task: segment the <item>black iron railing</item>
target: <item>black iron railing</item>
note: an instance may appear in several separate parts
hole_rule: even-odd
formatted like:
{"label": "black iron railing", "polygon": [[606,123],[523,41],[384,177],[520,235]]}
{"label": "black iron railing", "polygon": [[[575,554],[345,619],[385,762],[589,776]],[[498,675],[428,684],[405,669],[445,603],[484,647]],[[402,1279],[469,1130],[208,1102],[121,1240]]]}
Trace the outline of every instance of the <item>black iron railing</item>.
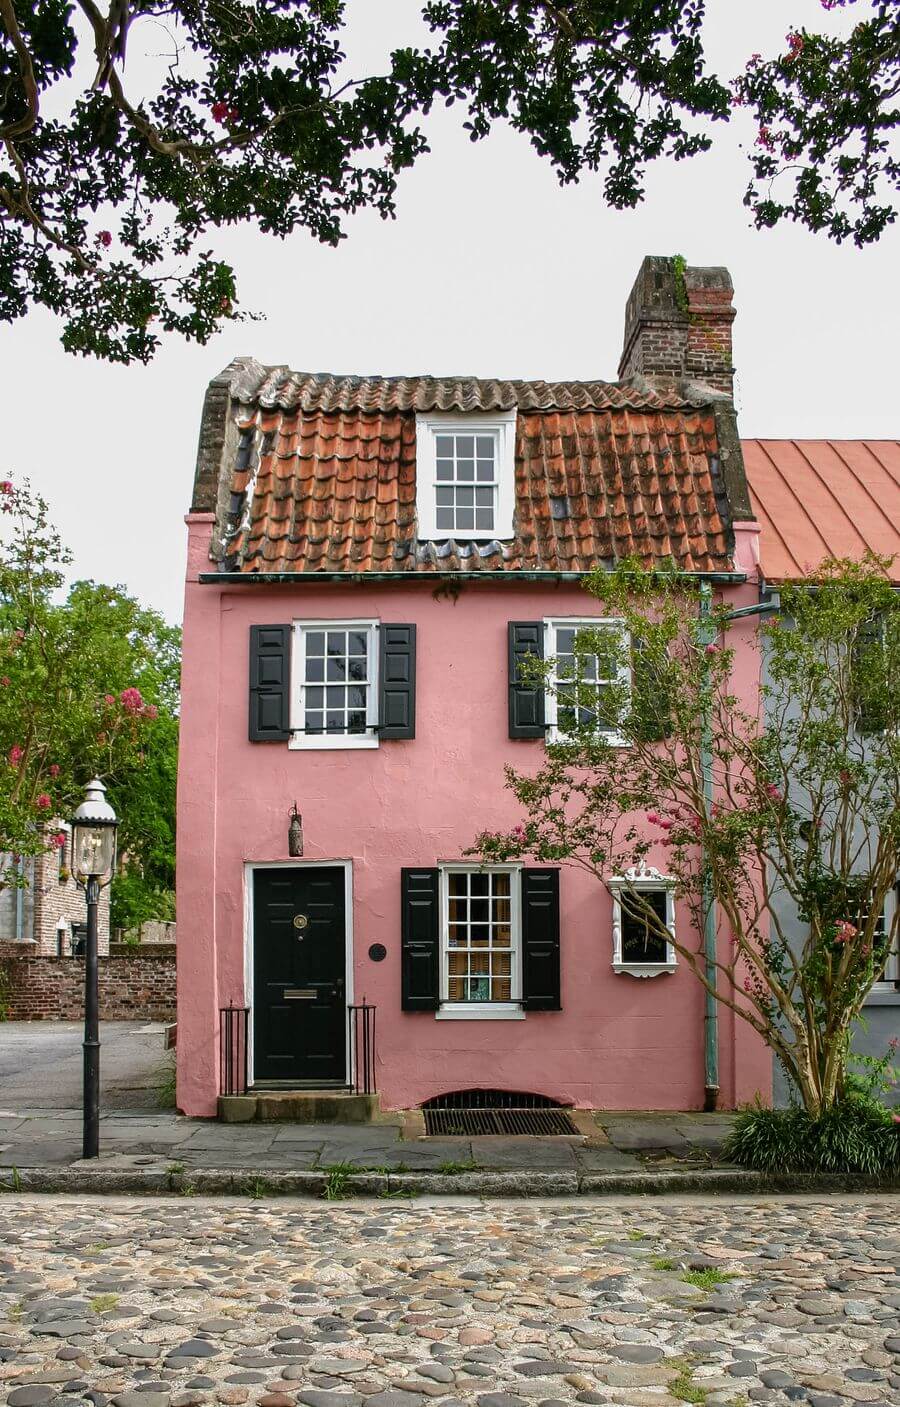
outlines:
{"label": "black iron railing", "polygon": [[376,1094],[375,1053],[375,1006],[364,1001],[359,1004],[348,1006],[350,1067],[348,1083],[353,1094]]}
{"label": "black iron railing", "polygon": [[223,1096],[245,1095],[247,1091],[248,1077],[248,1052],[247,1043],[249,1008],[230,1006],[220,1010],[220,1091]]}

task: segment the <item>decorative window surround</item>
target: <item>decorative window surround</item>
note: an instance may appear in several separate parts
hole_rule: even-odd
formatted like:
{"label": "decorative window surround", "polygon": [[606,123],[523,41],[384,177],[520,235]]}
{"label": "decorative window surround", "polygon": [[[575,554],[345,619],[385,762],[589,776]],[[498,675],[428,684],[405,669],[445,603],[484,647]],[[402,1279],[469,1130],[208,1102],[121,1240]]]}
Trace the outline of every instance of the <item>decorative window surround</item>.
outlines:
{"label": "decorative window surround", "polygon": [[[521,925],[521,867],[510,865],[485,866],[448,863],[440,866],[440,895],[441,1005],[434,1015],[437,1020],[518,1020],[526,1018],[521,1004],[522,982]],[[483,966],[490,970],[482,976],[490,993],[493,986],[508,990],[510,996],[501,1000],[457,999],[450,989],[466,982],[479,982],[481,975],[473,970]],[[488,895],[472,895],[472,876],[488,878]],[[467,877],[468,898],[452,894],[454,877]],[[494,894],[493,876],[508,876],[508,895]],[[488,919],[485,923],[475,916],[474,904],[487,905]],[[452,972],[452,968],[462,966],[460,959],[466,964],[467,976]],[[485,945],[478,940],[489,925],[489,941]],[[494,943],[494,932],[500,928],[499,940]],[[485,886],[479,877],[478,889]]]}
{"label": "decorative window surround", "polygon": [[[290,716],[291,726],[290,749],[352,749],[378,747],[378,623],[371,620],[304,620],[293,622]],[[346,731],[327,731],[329,711],[335,724],[340,714]],[[341,643],[338,637],[343,636],[343,649],[330,651],[329,632],[334,638],[335,647]],[[358,652],[359,635],[365,636],[365,653]],[[358,720],[364,714],[364,730],[358,730]],[[319,636],[324,636],[323,653],[319,653]],[[321,726],[322,732],[309,730]]]}
{"label": "decorative window surround", "polygon": [[[554,661],[545,697],[546,737],[547,742],[565,742],[569,735],[560,727],[559,716],[565,705],[560,702],[559,687],[566,679],[558,673],[558,660],[571,654],[570,641],[566,632],[585,630],[609,630],[618,633],[627,644],[627,637],[622,620],[617,619],[556,617],[544,619],[544,659]],[[630,670],[627,650],[623,649],[617,679],[598,679],[598,662],[596,656],[589,656],[584,662],[590,670],[593,661],[594,681],[586,677],[581,682],[613,683],[630,687]],[[612,729],[598,729],[612,746],[627,746],[627,741]]]}
{"label": "decorative window surround", "polygon": [[[516,414],[515,410],[473,415],[462,413],[430,413],[417,416],[416,472],[418,537],[422,540],[493,541],[510,540],[514,535],[515,465]],[[448,500],[441,518],[457,517],[464,505],[460,501],[460,491],[472,490],[473,511],[479,498],[487,499],[489,488],[492,526],[477,525],[473,519],[473,527],[457,527],[439,523],[438,490],[443,490],[441,497]],[[473,453],[470,478],[469,460],[456,453],[456,439],[460,436],[472,436],[492,439],[493,445],[492,479],[483,478],[479,484],[476,471],[477,456]],[[454,441],[452,454],[441,458],[440,478],[437,452],[439,436]],[[488,456],[482,456],[484,476],[488,471]],[[486,518],[488,503],[480,504],[482,517]],[[466,491],[463,495],[468,508],[468,495]]]}
{"label": "decorative window surround", "polygon": [[614,877],[607,882],[613,901],[613,970],[618,974],[625,974],[641,978],[646,978],[674,972],[677,966],[675,949],[671,942],[666,945],[667,959],[662,963],[635,963],[626,961],[623,952],[623,918],[622,895],[630,889],[640,893],[664,893],[666,905],[666,926],[673,937],[675,932],[674,879],[664,875],[655,867],[646,865],[643,859],[638,864],[628,869],[623,876]]}

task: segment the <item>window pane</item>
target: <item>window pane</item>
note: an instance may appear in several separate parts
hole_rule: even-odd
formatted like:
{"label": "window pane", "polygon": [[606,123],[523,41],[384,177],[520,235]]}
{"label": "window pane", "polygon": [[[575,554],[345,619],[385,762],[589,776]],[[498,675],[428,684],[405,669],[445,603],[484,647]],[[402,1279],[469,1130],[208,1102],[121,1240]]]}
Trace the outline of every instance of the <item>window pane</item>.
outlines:
{"label": "window pane", "polygon": [[342,733],[345,729],[345,717],[343,711],[328,711],[326,715],[326,731],[329,733]]}
{"label": "window pane", "polygon": [[436,478],[441,481],[448,481],[453,479],[453,461],[440,459],[436,461]]}
{"label": "window pane", "polygon": [[307,687],[306,692],[306,703],[307,709],[321,709],[324,705],[324,698],[325,690],[321,687]]}
{"label": "window pane", "polygon": [[449,892],[451,896],[462,897],[466,897],[468,890],[468,875],[464,872],[450,873],[448,878]]}
{"label": "window pane", "polygon": [[346,677],[346,662],[344,658],[335,658],[329,657],[327,660],[327,676],[328,681],[343,681]]}
{"label": "window pane", "polygon": [[470,487],[458,487],[456,490],[456,499],[457,507],[472,507],[474,503],[474,489]]}
{"label": "window pane", "polygon": [[456,435],[456,454],[458,459],[467,458],[473,458],[475,453],[474,442],[474,437],[470,435]]}
{"label": "window pane", "polygon": [[463,977],[451,977],[448,984],[448,997],[451,1002],[460,1002],[465,1000],[466,986],[466,979]]}
{"label": "window pane", "polygon": [[[450,947],[466,947],[467,930],[465,926],[451,923],[449,927],[449,943]],[[451,971],[456,970],[453,965],[458,959],[458,955],[451,954],[450,959],[451,967]]]}
{"label": "window pane", "polygon": [[491,960],[492,965],[491,969],[494,976],[511,976],[511,965],[512,957],[510,953],[494,953]]}
{"label": "window pane", "polygon": [[479,481],[485,483],[493,482],[494,478],[494,467],[492,462],[479,460],[477,463],[477,471],[476,476]]}
{"label": "window pane", "polygon": [[501,897],[493,900],[493,918],[495,923],[508,923],[510,920],[510,899]]}
{"label": "window pane", "polygon": [[462,898],[450,898],[449,903],[449,917],[451,924],[459,923],[464,924],[468,921],[468,904],[466,899]]}
{"label": "window pane", "polygon": [[363,631],[351,631],[348,635],[348,654],[358,656],[365,656],[367,653],[367,632]]}
{"label": "window pane", "polygon": [[329,708],[343,708],[346,703],[346,692],[344,687],[340,685],[338,686],[330,686],[325,690],[326,696],[326,703]]}
{"label": "window pane", "polygon": [[494,492],[492,488],[476,488],[475,493],[475,506],[493,508]]}
{"label": "window pane", "polygon": [[461,530],[470,530],[474,528],[474,509],[470,508],[458,508],[456,514],[456,527]]}
{"label": "window pane", "polygon": [[492,883],[492,893],[496,896],[509,896],[510,892],[510,876],[507,872],[494,873],[491,877]]}
{"label": "window pane", "polygon": [[349,714],[349,729],[350,733],[358,734],[366,731],[367,723],[365,711],[354,711]]}
{"label": "window pane", "polygon": [[345,631],[329,631],[327,637],[327,653],[330,655],[342,655],[346,653],[346,644],[347,636]]}
{"label": "window pane", "polygon": [[491,876],[487,873],[472,873],[470,876],[470,891],[473,896],[487,896],[490,891],[490,886]]}
{"label": "window pane", "polygon": [[490,1001],[490,979],[486,976],[470,978],[468,985],[468,1000],[473,1001]]}
{"label": "window pane", "polygon": [[367,691],[364,686],[354,685],[347,688],[347,698],[348,706],[353,709],[365,709],[366,705],[366,697]]}
{"label": "window pane", "polygon": [[454,525],[454,514],[452,508],[438,508],[436,514],[436,524],[437,528],[442,529],[452,530]]}
{"label": "window pane", "polygon": [[452,486],[450,487],[440,487],[436,489],[436,504],[439,506],[452,506],[454,499],[454,490]]}
{"label": "window pane", "polygon": [[492,508],[477,508],[475,512],[475,528],[485,530],[492,531],[494,526],[494,517]]}
{"label": "window pane", "polygon": [[325,637],[324,632],[318,631],[306,633],[306,656],[321,655],[325,654]]}
{"label": "window pane", "polygon": [[494,947],[507,947],[511,945],[511,929],[508,924],[500,923],[496,923],[493,929],[493,941]]}
{"label": "window pane", "polygon": [[321,733],[323,726],[323,713],[319,711],[308,711],[306,715],[306,730],[307,734]]}
{"label": "window pane", "polygon": [[446,435],[437,435],[435,438],[435,448],[437,457],[451,458],[453,454],[453,440],[452,436]]}
{"label": "window pane", "polygon": [[574,644],[576,632],[574,628],[563,627],[558,629],[556,633],[556,653],[561,654],[565,653],[572,654],[574,648]]}
{"label": "window pane", "polygon": [[492,1000],[497,1001],[510,1001],[511,997],[511,982],[509,978],[496,978],[492,980]]}
{"label": "window pane", "polygon": [[473,898],[470,902],[470,918],[472,923],[487,923],[489,919],[489,901],[485,898]]}
{"label": "window pane", "polygon": [[626,894],[622,894],[622,958],[625,963],[643,964],[666,963],[668,956],[668,944],[665,936],[656,931],[657,925],[665,923],[667,907],[666,894],[664,890],[642,892],[641,900],[650,906],[657,919],[656,925],[644,911],[639,901]]}
{"label": "window pane", "polygon": [[367,677],[367,660],[364,658],[351,658],[348,662],[348,678],[352,680],[361,681],[366,681]]}
{"label": "window pane", "polygon": [[493,436],[478,435],[476,439],[476,452],[479,458],[489,459],[493,462],[494,452],[494,440]]}
{"label": "window pane", "polygon": [[469,459],[461,459],[457,461],[457,472],[456,476],[458,481],[473,481],[475,476],[475,465],[473,460]]}
{"label": "window pane", "polygon": [[473,974],[488,974],[490,970],[491,955],[487,952],[472,952],[469,958],[469,971]]}

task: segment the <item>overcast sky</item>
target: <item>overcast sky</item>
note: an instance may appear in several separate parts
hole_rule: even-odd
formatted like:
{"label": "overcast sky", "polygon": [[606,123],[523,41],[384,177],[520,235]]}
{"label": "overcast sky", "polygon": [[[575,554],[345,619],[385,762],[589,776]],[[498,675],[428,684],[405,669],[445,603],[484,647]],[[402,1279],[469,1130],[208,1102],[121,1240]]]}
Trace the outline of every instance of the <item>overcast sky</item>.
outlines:
{"label": "overcast sky", "polygon": [[[185,530],[202,400],[207,381],[237,354],[307,370],[390,374],[441,373],[552,379],[615,379],[621,345],[624,304],[643,254],[683,254],[692,264],[725,264],[733,276],[737,314],[734,332],[740,426],[745,437],[898,437],[898,234],[895,228],[872,250],[840,247],[796,229],[755,233],[741,202],[747,178],[746,156],[737,145],[754,133],[733,123],[713,154],[653,170],[642,208],[622,214],[603,207],[599,177],[564,190],[522,137],[503,131],[474,146],[462,131],[463,110],[440,111],[428,122],[432,153],[401,178],[396,221],[358,216],[339,250],[325,249],[300,232],[283,243],[248,231],[211,235],[209,244],[236,264],[242,306],[264,314],[264,321],[231,326],[204,349],[170,341],[150,366],[113,367],[64,354],[54,320],[40,312],[0,334],[5,410],[5,470],[28,475],[49,500],[56,523],[76,554],[76,573],[124,585],[175,621],[181,618]],[[710,0],[710,53],[726,74],[736,73],[752,50],[774,51],[790,26],[824,22],[819,0]],[[415,0],[350,0],[348,46],[356,72],[374,71],[390,42],[408,42],[417,35]]]}

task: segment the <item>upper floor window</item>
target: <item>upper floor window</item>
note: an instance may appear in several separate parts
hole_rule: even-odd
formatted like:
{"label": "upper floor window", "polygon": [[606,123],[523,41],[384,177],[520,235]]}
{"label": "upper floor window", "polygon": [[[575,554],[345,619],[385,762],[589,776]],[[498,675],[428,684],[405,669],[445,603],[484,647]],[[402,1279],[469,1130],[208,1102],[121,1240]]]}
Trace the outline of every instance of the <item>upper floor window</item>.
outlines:
{"label": "upper floor window", "polygon": [[[612,743],[620,741],[616,726],[616,717],[623,705],[623,691],[631,686],[627,635],[622,622],[615,620],[558,618],[545,621],[544,657],[551,661],[546,700],[547,741],[565,741],[573,737],[579,729],[591,729],[603,734]],[[602,641],[606,635],[610,648],[590,649],[591,633]]]}
{"label": "upper floor window", "polygon": [[433,414],[417,417],[417,510],[419,538],[425,539],[489,540],[509,538],[513,536],[515,412],[500,412],[491,415]]}
{"label": "upper floor window", "polygon": [[370,621],[294,622],[291,715],[291,746],[308,748],[373,747],[378,746],[377,717],[377,623]]}

